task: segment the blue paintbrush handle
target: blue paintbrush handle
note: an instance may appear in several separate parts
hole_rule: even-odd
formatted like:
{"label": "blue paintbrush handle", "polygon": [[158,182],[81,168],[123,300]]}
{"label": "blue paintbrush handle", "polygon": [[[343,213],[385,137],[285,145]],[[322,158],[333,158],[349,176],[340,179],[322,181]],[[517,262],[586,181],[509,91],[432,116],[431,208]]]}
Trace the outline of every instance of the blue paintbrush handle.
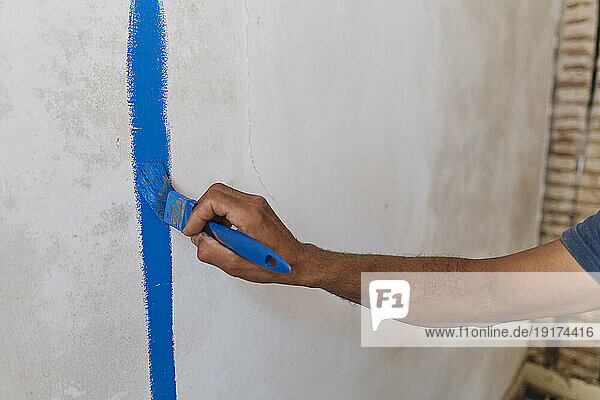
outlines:
{"label": "blue paintbrush handle", "polygon": [[250,237],[238,231],[217,223],[210,221],[205,227],[204,231],[210,235],[220,243],[244,258],[252,262],[270,270],[281,273],[291,273],[291,268],[287,262],[275,252],[266,246]]}
{"label": "blue paintbrush handle", "polygon": [[[214,222],[209,221],[203,230],[220,243],[244,258],[263,267],[276,272],[285,273],[291,273],[291,268],[287,262],[275,252],[261,243],[238,231]],[[170,191],[167,196],[164,213],[163,221],[181,231],[183,230],[197,202],[182,195],[175,191]]]}

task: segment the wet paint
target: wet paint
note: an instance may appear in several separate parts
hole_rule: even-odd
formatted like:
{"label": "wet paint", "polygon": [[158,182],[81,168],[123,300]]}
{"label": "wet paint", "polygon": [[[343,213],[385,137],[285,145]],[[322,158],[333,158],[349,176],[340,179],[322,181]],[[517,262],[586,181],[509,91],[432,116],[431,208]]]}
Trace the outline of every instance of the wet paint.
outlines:
{"label": "wet paint", "polygon": [[[132,149],[132,159],[135,182],[137,182],[138,166],[142,163],[152,159],[161,159],[168,168],[169,164],[169,139],[166,123],[167,75],[166,66],[167,57],[165,20],[162,2],[158,0],[132,0],[130,8],[127,61],[128,69],[128,97],[131,123]],[[169,227],[157,218],[153,210],[141,199],[137,183],[135,183],[135,192],[138,208],[138,214],[141,230],[141,248],[146,299],[150,382],[152,399],[168,400],[176,398],[173,331],[172,286],[172,265],[171,244]]]}

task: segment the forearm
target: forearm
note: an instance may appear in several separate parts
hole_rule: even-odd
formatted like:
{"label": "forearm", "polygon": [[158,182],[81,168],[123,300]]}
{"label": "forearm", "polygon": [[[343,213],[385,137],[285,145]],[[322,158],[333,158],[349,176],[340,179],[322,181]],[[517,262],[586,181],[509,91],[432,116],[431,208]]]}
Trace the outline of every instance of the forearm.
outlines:
{"label": "forearm", "polygon": [[306,269],[306,286],[318,287],[338,296],[356,303],[361,303],[361,273],[366,272],[471,272],[484,271],[490,266],[483,260],[449,257],[411,257],[384,255],[360,254],[343,253],[324,250],[312,245],[308,245],[307,253],[309,254],[305,259],[303,269]]}
{"label": "forearm", "polygon": [[[359,304],[361,300],[361,279],[361,272],[403,273],[391,279],[407,279],[411,286],[411,312],[404,321],[412,324],[431,326],[450,326],[485,323],[494,323],[584,312],[599,307],[599,285],[588,276],[569,255],[560,242],[556,241],[547,245],[502,257],[482,259],[473,259],[446,257],[408,257],[336,253],[309,246],[306,271],[315,279],[307,285],[321,288],[333,294]],[[568,278],[550,272],[571,272]],[[565,278],[571,286],[565,287]],[[363,296],[364,301],[368,301],[368,296]],[[497,272],[509,272],[504,275]]]}

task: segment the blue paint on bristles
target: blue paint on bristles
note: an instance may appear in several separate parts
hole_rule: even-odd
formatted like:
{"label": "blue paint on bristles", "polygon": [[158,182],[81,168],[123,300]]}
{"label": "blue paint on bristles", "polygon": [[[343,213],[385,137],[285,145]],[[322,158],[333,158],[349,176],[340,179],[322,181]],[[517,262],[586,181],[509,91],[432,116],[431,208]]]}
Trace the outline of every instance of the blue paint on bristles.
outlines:
{"label": "blue paint on bristles", "polygon": [[172,186],[164,164],[161,160],[151,160],[144,163],[139,166],[140,170],[137,178],[138,190],[147,203],[161,220],[164,219],[164,214],[167,197],[170,191],[175,190]]}
{"label": "blue paint on bristles", "polygon": [[182,195],[174,190],[165,167],[161,160],[151,160],[142,164],[137,180],[138,188],[139,192],[160,219],[182,232],[197,202]]}

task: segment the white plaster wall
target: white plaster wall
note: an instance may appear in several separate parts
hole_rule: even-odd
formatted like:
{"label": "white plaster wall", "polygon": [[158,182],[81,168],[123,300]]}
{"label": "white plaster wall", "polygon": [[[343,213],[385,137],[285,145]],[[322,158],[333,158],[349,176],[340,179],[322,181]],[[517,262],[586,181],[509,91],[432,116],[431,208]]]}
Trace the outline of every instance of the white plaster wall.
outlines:
{"label": "white plaster wall", "polygon": [[[186,194],[197,197],[216,179],[266,196],[300,239],[338,250],[485,256],[524,248],[536,243],[538,203],[558,7],[557,1],[337,1],[165,1],[169,41],[169,117],[175,185]],[[141,399],[149,397],[145,323],[135,209],[130,166],[125,62],[128,4],[122,1],[0,0],[0,225],[0,382],[0,399]],[[524,354],[519,349],[360,349],[358,308],[317,290],[247,284],[196,261],[193,247],[185,237],[173,235],[175,352],[178,396],[183,399],[212,398],[442,398],[499,399]]]}

